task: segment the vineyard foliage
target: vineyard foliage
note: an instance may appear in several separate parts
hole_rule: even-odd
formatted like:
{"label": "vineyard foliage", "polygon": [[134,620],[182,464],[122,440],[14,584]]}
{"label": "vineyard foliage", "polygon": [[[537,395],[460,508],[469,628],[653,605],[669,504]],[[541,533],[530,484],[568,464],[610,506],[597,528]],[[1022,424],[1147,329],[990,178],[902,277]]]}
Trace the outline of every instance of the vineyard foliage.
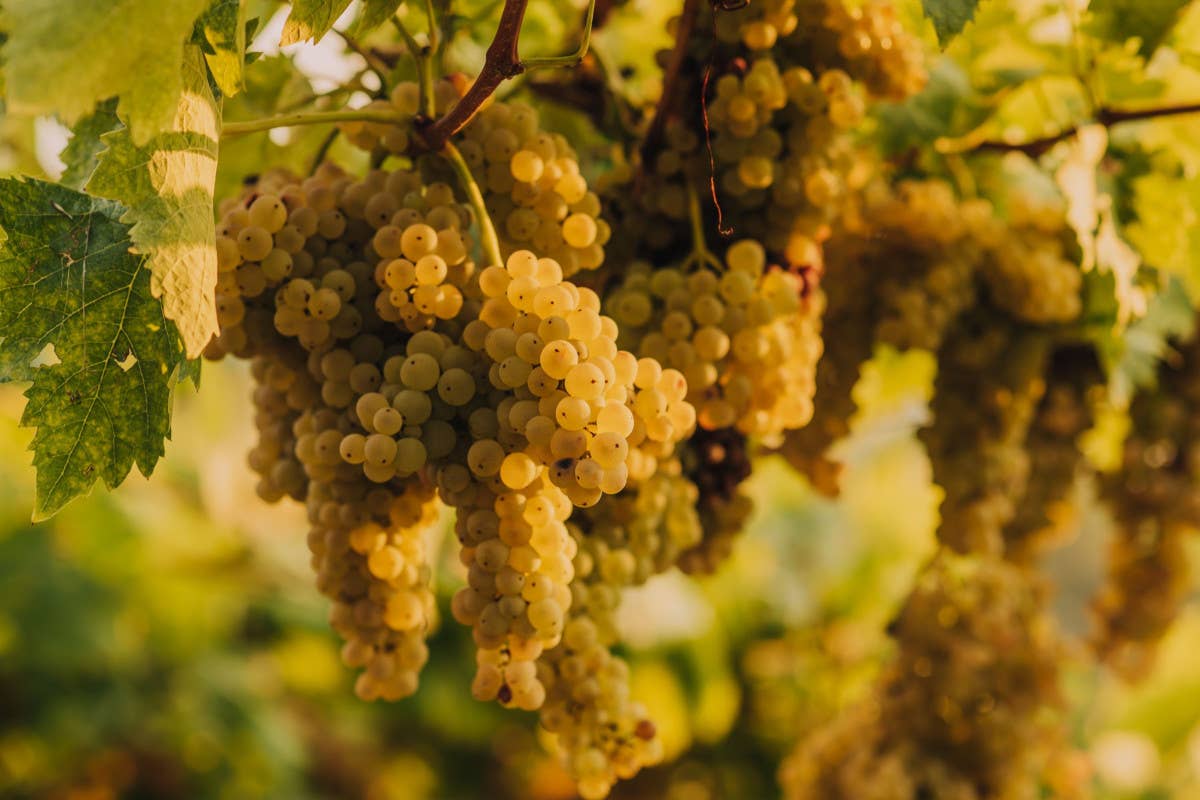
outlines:
{"label": "vineyard foliage", "polygon": [[[1115,779],[1073,723],[1086,711],[1077,676],[1135,684],[1153,674],[1189,593],[1188,552],[1200,519],[1200,138],[1200,3],[1184,2],[993,0],[500,0],[134,0],[113,4],[11,0],[0,11],[5,173],[0,186],[0,381],[20,383],[36,492],[30,502],[18,472],[6,477],[36,523],[73,511],[98,482],[114,490],[135,468],[148,478],[172,450],[173,410],[217,394],[222,416],[254,430],[246,461],[257,503],[291,506],[289,547],[307,557],[358,700],[418,705],[420,720],[453,693],[472,696],[481,729],[533,711],[519,754],[543,777],[490,775],[514,796],[693,796],[672,764],[687,749],[636,652],[630,608],[653,610],[656,587],[755,596],[737,562],[751,530],[798,484],[808,508],[871,506],[854,443],[873,420],[892,418],[906,454],[893,507],[849,526],[879,549],[860,591],[899,580],[903,589],[865,600],[848,580],[828,602],[875,632],[857,651],[830,625],[748,613],[746,640],[716,646],[743,659],[747,682],[775,651],[778,678],[818,675],[840,694],[764,724],[771,698],[748,688],[741,717],[705,693],[737,682],[694,646],[688,666],[723,735],[749,732],[758,778],[697,778],[711,796],[893,800],[1103,796]],[[80,774],[47,779],[36,756],[0,736],[0,777],[47,796],[107,781],[117,794],[162,770],[166,797],[191,777],[136,736]],[[800,512],[773,546],[798,563],[773,575],[792,592],[820,584],[819,519]],[[93,576],[49,567],[35,545],[3,569],[33,591],[107,594]],[[286,639],[286,599],[269,597],[270,635],[247,628],[234,647],[244,655]],[[1070,558],[1100,564],[1092,587],[1070,587]],[[292,749],[347,747],[310,729]],[[186,740],[187,713],[161,713],[157,723]],[[376,778],[374,762],[340,777],[359,789]],[[0,665],[0,702],[26,674]],[[435,761],[465,744],[441,728]],[[255,736],[228,721],[209,737]],[[185,647],[161,671],[188,673]],[[231,361],[251,388],[229,393]],[[28,727],[51,700],[23,705]],[[1081,595],[1073,618],[1054,595]],[[1080,534],[1101,516],[1107,538]],[[934,537],[896,544],[923,527]]]}

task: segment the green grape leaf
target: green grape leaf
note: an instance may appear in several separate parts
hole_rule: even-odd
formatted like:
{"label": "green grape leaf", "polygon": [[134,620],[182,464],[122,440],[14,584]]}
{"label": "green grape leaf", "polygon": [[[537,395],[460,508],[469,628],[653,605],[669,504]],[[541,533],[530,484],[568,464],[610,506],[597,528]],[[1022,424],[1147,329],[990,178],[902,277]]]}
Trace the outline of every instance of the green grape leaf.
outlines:
{"label": "green grape leaf", "polygon": [[920,0],[925,14],[932,21],[940,46],[945,47],[973,18],[979,0]]}
{"label": "green grape leaf", "polygon": [[111,132],[121,126],[116,110],[117,105],[115,97],[99,104],[93,112],[79,120],[72,129],[72,137],[59,156],[66,166],[59,183],[74,189],[82,189],[94,172],[105,146],[102,140],[103,135]]}
{"label": "green grape leaf", "polygon": [[280,44],[284,46],[307,40],[318,41],[330,30],[338,18],[349,6],[350,0],[293,0],[292,8],[283,28]]}
{"label": "green grape leaf", "polygon": [[225,97],[234,96],[243,89],[246,42],[246,29],[245,10],[240,0],[213,0],[212,4],[205,12],[199,21],[206,42],[213,52],[205,52],[206,61],[216,84]]}
{"label": "green grape leaf", "polygon": [[1169,34],[1180,18],[1182,10],[1188,6],[1190,0],[1095,0],[1087,7],[1093,18],[1089,27],[1093,34],[1108,40],[1122,43],[1133,38],[1139,39],[1139,52],[1147,57],[1153,53]]}
{"label": "green grape leaf", "polygon": [[1131,243],[1138,249],[1147,263],[1179,278],[1194,297],[1200,298],[1200,179],[1175,177],[1159,172],[1152,172],[1136,179],[1133,184],[1133,205],[1138,219],[1126,227],[1126,234]]}
{"label": "green grape leaf", "polygon": [[874,112],[879,124],[879,142],[884,153],[891,155],[926,146],[946,137],[960,137],[975,129],[989,117],[994,109],[988,99],[979,94],[965,71],[951,59],[940,59],[931,69],[928,83],[923,91],[899,103],[878,103]]}
{"label": "green grape leaf", "polygon": [[216,277],[215,231],[213,212],[220,114],[208,82],[203,55],[198,47],[190,46],[185,55],[185,87],[171,127],[138,147],[126,127],[102,136],[107,147],[86,188],[91,193],[119,201],[129,209],[122,219],[132,225],[131,236],[137,252],[147,254],[154,295],[161,298],[166,316],[177,324],[189,357],[197,356],[217,330],[214,296]]}
{"label": "green grape leaf", "polygon": [[377,28],[395,14],[403,0],[363,0],[358,14],[350,30],[351,35],[355,37],[361,37]]}
{"label": "green grape leaf", "polygon": [[159,131],[168,127],[175,115],[183,85],[181,74],[185,44],[208,0],[111,0],[105,3],[94,0],[4,0],[1,21],[9,37],[3,48],[7,85],[7,100],[11,111],[26,114],[58,114],[69,124],[92,112],[97,103],[118,95],[123,117],[130,126],[134,142],[142,144]]}
{"label": "green grape leaf", "polygon": [[[1097,308],[1097,322],[1092,328],[1092,335],[1108,375],[1109,394],[1116,405],[1123,406],[1128,403],[1137,389],[1154,385],[1158,372],[1158,365],[1171,349],[1171,342],[1186,339],[1191,335],[1196,323],[1195,307],[1181,281],[1172,278],[1163,289],[1148,301],[1145,315],[1124,328],[1116,324],[1115,307],[1108,314]],[[1111,303],[1112,288],[1098,285],[1112,280],[1110,275],[1091,273],[1088,282],[1096,285],[1088,293],[1100,298],[1097,304]]]}
{"label": "green grape leaf", "polygon": [[[164,439],[170,436],[170,387],[184,354],[176,330],[165,320],[161,305],[150,293],[150,272],[144,268],[144,257],[132,253],[129,227],[119,219],[124,209],[118,204],[42,181],[0,178],[0,334],[0,381],[31,381],[21,425],[37,428],[31,447],[37,472],[35,518],[49,517],[75,497],[86,494],[99,478],[110,488],[120,484],[134,464],[147,476],[164,452]],[[40,355],[47,365],[32,366]],[[43,356],[52,347],[53,359]]]}

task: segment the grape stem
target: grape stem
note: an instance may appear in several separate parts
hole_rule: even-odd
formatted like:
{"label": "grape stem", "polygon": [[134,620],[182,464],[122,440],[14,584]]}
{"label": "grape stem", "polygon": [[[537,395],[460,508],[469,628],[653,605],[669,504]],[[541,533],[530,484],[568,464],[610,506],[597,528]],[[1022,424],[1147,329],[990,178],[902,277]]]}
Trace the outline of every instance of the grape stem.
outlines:
{"label": "grape stem", "polygon": [[385,92],[391,71],[390,67],[371,51],[365,48],[346,32],[335,29],[332,30],[341,38],[348,48],[363,58],[369,69],[377,75]]}
{"label": "grape stem", "polygon": [[434,65],[439,39],[436,33],[437,24],[431,7],[426,10],[429,15],[429,44],[421,46],[397,16],[393,15],[390,20],[399,33],[416,64],[419,90],[419,106],[422,114],[431,117],[435,114],[434,79]]}
{"label": "grape stem", "polygon": [[975,151],[1021,152],[1032,158],[1040,157],[1060,142],[1070,139],[1088,124],[1098,124],[1108,127],[1129,122],[1200,113],[1200,102],[1132,110],[1102,107],[1097,110],[1091,120],[1070,126],[1056,133],[1023,142],[1011,142],[1000,140],[973,141],[970,136],[959,139],[942,139],[937,142],[937,149],[944,153],[959,153]]}
{"label": "grape stem", "polygon": [[340,133],[340,129],[334,126],[323,140],[314,155],[310,165],[309,175],[314,174],[325,159],[331,147]]}
{"label": "grape stem", "polygon": [[709,266],[719,271],[725,270],[721,261],[708,249],[704,229],[704,222],[698,194],[695,189],[689,181],[687,185],[689,218],[692,236],[692,251],[682,264],[684,269],[693,266]]}
{"label": "grape stem", "polygon": [[403,124],[408,122],[409,117],[395,111],[363,108],[334,111],[300,112],[259,119],[224,123],[221,134],[222,138],[230,138],[276,128],[325,124],[332,124],[355,121]]}
{"label": "grape stem", "polygon": [[501,253],[498,237],[493,223],[488,212],[480,189],[466,161],[453,143],[448,141],[443,144],[440,154],[450,163],[458,178],[478,219],[483,253],[489,265],[503,266],[504,262]]}
{"label": "grape stem", "polygon": [[528,0],[505,0],[495,35],[486,52],[484,65],[468,91],[446,114],[436,120],[417,126],[425,145],[431,150],[438,151],[470,121],[482,105],[504,81],[531,69],[571,66],[580,62],[589,50],[595,10],[595,0],[590,0],[581,43],[573,53],[563,56],[537,58],[521,61],[519,54],[519,40]]}

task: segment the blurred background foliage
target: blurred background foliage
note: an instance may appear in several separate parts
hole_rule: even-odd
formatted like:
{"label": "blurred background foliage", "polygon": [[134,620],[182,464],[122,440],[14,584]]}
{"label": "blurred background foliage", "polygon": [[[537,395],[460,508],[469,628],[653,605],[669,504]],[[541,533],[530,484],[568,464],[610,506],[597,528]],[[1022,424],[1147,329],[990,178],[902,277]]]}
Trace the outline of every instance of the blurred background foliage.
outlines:
{"label": "blurred background foliage", "polygon": [[[368,705],[356,700],[308,568],[301,508],[263,506],[243,457],[253,437],[244,364],[206,365],[200,393],[181,393],[169,455],[151,479],[133,478],[115,494],[95,493],[40,526],[28,523],[34,493],[19,389],[0,387],[0,797],[93,800],[120,798],[366,798],[370,800],[563,799],[573,797],[571,782],[541,746],[533,718],[470,699],[471,636],[450,621],[448,604],[462,573],[447,544],[438,592],[442,615],[418,696],[400,703]],[[890,653],[885,628],[932,549],[938,494],[914,431],[925,417],[934,364],[929,356],[880,352],[862,378],[854,434],[839,445],[848,466],[839,501],[821,500],[781,464],[767,461],[751,480],[759,508],[733,559],[716,576],[693,583],[671,573],[628,595],[622,615],[635,689],[659,724],[668,760],[618,788],[613,797],[675,800],[778,797],[774,770],[791,743],[861,696]],[[956,150],[996,138],[1030,139],[1074,125],[1089,91],[1116,105],[1200,97],[1200,4],[1175,4],[1169,27],[1131,2],[1096,2],[1090,15],[1052,3],[983,1],[974,23],[933,68],[930,88],[906,104],[881,108],[868,132],[887,153],[951,165]],[[1080,658],[1067,667],[1074,740],[1090,756],[1097,796],[1106,800],[1200,799],[1200,610],[1192,608],[1176,623],[1148,680],[1132,688]],[[1200,260],[1185,227],[1200,156],[1194,118],[1165,119],[1113,138],[1113,150],[1150,177],[1113,181],[1114,205],[1143,221],[1127,235],[1162,267],[1194,287]],[[229,118],[263,116],[320,94],[334,104],[363,102],[371,86],[340,88],[366,75],[336,37],[277,53],[278,4],[251,0],[252,15],[264,19],[246,93],[227,104]],[[1063,523],[1064,546],[1048,558],[1058,618],[1080,648],[1091,631],[1087,605],[1102,576],[1108,520],[1088,486],[1079,486],[1080,513]],[[631,0],[613,13],[594,43],[613,80],[633,103],[658,91],[652,52],[667,41],[661,23],[678,5],[666,0]],[[322,137],[309,129],[244,137],[222,152],[219,196],[267,165],[307,166]],[[0,120],[0,170],[54,176],[65,135],[52,120]],[[573,36],[578,7],[543,0],[531,4],[522,52],[558,52]],[[454,7],[477,20],[452,40],[450,58],[464,70],[479,65],[497,3],[465,0]],[[1045,182],[1019,154],[1008,154],[963,180]],[[581,115],[562,111],[556,124],[603,165],[607,144]],[[1080,81],[1078,31],[1090,37],[1088,81]],[[934,40],[915,3],[904,2],[904,17]],[[1111,451],[1112,431],[1095,439],[1096,452]],[[1163,179],[1162,160],[1171,160],[1179,180]],[[335,146],[333,156],[351,162],[361,156]]]}

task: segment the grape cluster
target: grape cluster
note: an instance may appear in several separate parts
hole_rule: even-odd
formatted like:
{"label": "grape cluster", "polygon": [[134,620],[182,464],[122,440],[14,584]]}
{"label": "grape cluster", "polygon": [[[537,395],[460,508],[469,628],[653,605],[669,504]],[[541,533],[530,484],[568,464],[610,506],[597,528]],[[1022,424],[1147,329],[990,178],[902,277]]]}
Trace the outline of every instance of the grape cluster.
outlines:
{"label": "grape cluster", "polygon": [[1103,375],[1094,351],[1089,347],[1076,344],[1059,346],[1051,355],[1047,363],[1045,378],[1046,388],[1034,416],[1024,445],[1029,457],[1029,476],[1025,493],[1004,533],[1006,558],[1022,563],[1032,562],[1063,528],[1071,508],[1071,495],[1078,478],[1087,472],[1085,458],[1080,448],[1080,438],[1094,423],[1093,409]]}
{"label": "grape cluster", "polygon": [[459,147],[480,186],[490,216],[496,223],[503,254],[526,247],[555,260],[568,278],[583,270],[594,270],[605,261],[604,247],[612,234],[608,223],[600,217],[601,203],[581,173],[576,152],[562,135],[541,130],[537,111],[525,102],[493,103],[479,113],[467,130]]}
{"label": "grape cluster", "polygon": [[1190,587],[1186,540],[1200,525],[1200,492],[1195,488],[1200,468],[1200,354],[1200,339],[1182,345],[1177,363],[1164,361],[1159,369],[1158,384],[1137,394],[1129,410],[1132,427],[1125,442],[1120,469],[1102,478],[1101,489],[1117,524],[1110,550],[1107,581],[1094,603],[1099,627],[1094,644],[1099,655],[1119,673],[1130,679],[1143,676],[1153,663],[1156,646],[1179,611]]}
{"label": "grape cluster", "polygon": [[[1070,232],[1061,213],[1051,209],[1033,213],[1034,206],[1018,200],[1009,220],[1000,219],[987,201],[958,199],[945,181],[907,181],[891,186],[875,181],[844,206],[838,227],[825,244],[825,274],[823,280],[827,303],[824,325],[826,353],[817,369],[813,421],[808,427],[789,433],[781,452],[824,493],[836,494],[839,465],[826,455],[829,446],[848,432],[848,420],[854,409],[852,393],[862,363],[870,357],[876,344],[939,351],[959,322],[979,309],[990,319],[1012,321],[1000,323],[1028,327],[1073,321],[1082,312],[1081,273],[1069,247]],[[945,363],[943,372],[957,367]]]}
{"label": "grape cluster", "polygon": [[[580,785],[593,797],[655,758],[654,726],[629,698],[626,668],[607,648],[616,639],[610,617],[623,586],[667,568],[699,535],[686,482],[681,486],[675,450],[696,424],[683,373],[617,347],[617,322],[602,313],[598,294],[567,280],[563,263],[514,246],[527,241],[564,256],[573,271],[599,265],[608,228],[594,219],[599,208],[564,141],[541,133],[522,107],[492,106],[459,143],[469,161],[476,144],[485,164],[491,213],[499,215],[499,186],[513,199],[536,201],[560,235],[509,236],[504,263],[477,267],[473,255],[480,218],[461,199],[465,192],[430,154],[412,168],[374,169],[359,179],[327,163],[303,180],[272,171],[223,206],[218,232],[220,333],[206,351],[213,359],[229,354],[252,359],[259,440],[250,457],[264,498],[306,501],[311,525],[309,540],[319,589],[333,599],[332,624],[344,638],[343,661],[363,670],[355,689],[363,699],[395,699],[412,693],[427,655],[423,639],[435,616],[422,534],[435,522],[439,500],[453,507],[468,584],[453,597],[452,616],[472,627],[478,650],[473,695],[525,710],[543,709],[546,727],[555,724]],[[364,127],[360,144],[393,149],[389,132]],[[567,525],[575,508],[588,510],[595,540]],[[582,633],[605,603],[604,640]],[[582,542],[591,561],[584,580],[575,580]],[[628,515],[652,510],[656,518],[634,526]],[[602,538],[623,555],[601,557]],[[570,612],[577,595],[588,611]],[[612,506],[597,504],[628,489]],[[411,105],[398,90],[391,102]],[[625,555],[636,565],[625,575]]]}
{"label": "grape cluster", "polygon": [[578,580],[573,587],[573,607],[586,614],[598,630],[601,641],[610,645],[617,640],[615,614],[623,588],[644,584],[649,578],[668,570],[680,560],[681,556],[699,543],[704,535],[698,506],[701,502],[700,489],[685,473],[678,458],[662,465],[656,474],[593,508],[583,509],[576,513],[568,527],[579,546],[575,562]]}
{"label": "grape cluster", "polygon": [[746,437],[732,429],[724,428],[711,431],[700,429],[681,449],[685,473],[699,489],[698,511],[702,538],[678,557],[678,565],[686,574],[713,574],[731,553],[735,539],[743,530],[753,510],[753,502],[743,489],[742,483],[752,474]]}
{"label": "grape cluster", "polygon": [[600,637],[598,627],[586,612],[574,612],[567,623],[561,644],[544,654],[538,664],[538,674],[546,687],[546,697],[540,716],[542,727],[554,734],[566,757],[566,765],[583,798],[593,800],[606,797],[616,780],[631,777],[643,767],[660,761],[662,754],[662,745],[653,722],[649,719],[645,708],[630,698],[628,665],[613,653]]}
{"label": "grape cluster", "polygon": [[1081,294],[1082,280],[1075,234],[1068,225],[1061,210],[1039,206],[1023,198],[1012,204],[1005,227],[993,226],[990,231],[980,233],[986,238],[987,252],[980,270],[991,303],[1016,318],[1032,324],[1066,323],[1074,320],[1081,314],[1083,303]]}
{"label": "grape cluster", "polygon": [[439,515],[434,488],[415,479],[390,488],[371,487],[361,480],[312,483],[306,505],[311,525],[308,539],[319,590],[333,601],[331,624],[344,640],[342,659],[348,666],[363,669],[355,684],[356,695],[365,700],[396,700],[416,692],[419,672],[429,657],[424,635],[436,618],[435,598],[430,590],[431,569],[423,540]]}
{"label": "grape cluster", "polygon": [[724,42],[741,45],[753,52],[772,51],[787,55],[802,54],[808,64],[843,69],[863,84],[873,96],[891,99],[901,99],[922,90],[927,78],[920,41],[906,30],[899,20],[894,6],[883,1],[852,5],[836,0],[765,0],[749,4],[745,9],[717,14],[716,34]]}
{"label": "grape cluster", "polygon": [[605,306],[621,328],[621,341],[632,349],[680,371],[686,379],[700,428],[711,430],[732,426],[749,435],[772,437],[807,423],[811,415],[814,371],[821,352],[820,333],[821,294],[814,291],[805,296],[804,278],[767,264],[765,249],[755,240],[740,240],[727,248],[723,272],[708,264],[655,269],[642,261],[631,265],[623,280],[606,297]]}
{"label": "grape cluster", "polygon": [[968,558],[942,552],[919,575],[915,588],[889,629],[896,641],[897,655],[868,698],[828,727],[801,741],[782,767],[781,778],[788,800],[961,798],[967,800],[1035,795],[1041,781],[1053,772],[1047,766],[1064,752],[1063,731],[1051,711],[1062,703],[1058,688],[1058,664],[1064,653],[1044,607],[1044,588],[1028,571],[996,558]]}
{"label": "grape cluster", "polygon": [[935,383],[931,423],[919,433],[928,451],[935,482],[943,489],[938,536],[942,543],[960,552],[1002,554],[1005,547],[1003,530],[1013,520],[1026,489],[1031,464],[1025,442],[1045,386],[1043,378],[1048,342],[1043,335],[1010,330],[1003,320],[978,313],[953,331],[938,354],[939,371]]}
{"label": "grape cluster", "polygon": [[[576,152],[563,135],[542,130],[537,110],[525,102],[491,102],[473,118],[456,144],[482,192],[488,214],[496,225],[503,258],[525,248],[558,262],[565,276],[599,267],[605,261],[604,247],[612,233],[607,222],[600,217],[601,201],[581,173]],[[398,124],[362,122],[343,123],[342,129],[352,143],[367,151],[419,158],[425,177],[449,175],[446,164],[438,157],[422,156],[418,126],[419,92],[417,84],[405,81],[393,89],[388,100],[375,100],[365,108],[399,112],[408,121]],[[459,100],[459,86],[446,78],[435,84],[434,95],[436,112],[440,114]]]}
{"label": "grape cluster", "polygon": [[977,301],[976,270],[985,248],[981,238],[997,225],[986,202],[959,202],[946,184],[938,181],[905,181],[892,188],[876,181],[845,205],[839,227],[825,244],[825,274],[823,280],[827,301],[824,323],[826,352],[817,367],[813,420],[807,427],[788,433],[781,451],[793,466],[808,477],[818,491],[831,496],[837,494],[840,465],[826,454],[832,444],[849,433],[849,420],[855,408],[852,393],[863,363],[870,358],[877,343],[936,350],[957,318]]}

